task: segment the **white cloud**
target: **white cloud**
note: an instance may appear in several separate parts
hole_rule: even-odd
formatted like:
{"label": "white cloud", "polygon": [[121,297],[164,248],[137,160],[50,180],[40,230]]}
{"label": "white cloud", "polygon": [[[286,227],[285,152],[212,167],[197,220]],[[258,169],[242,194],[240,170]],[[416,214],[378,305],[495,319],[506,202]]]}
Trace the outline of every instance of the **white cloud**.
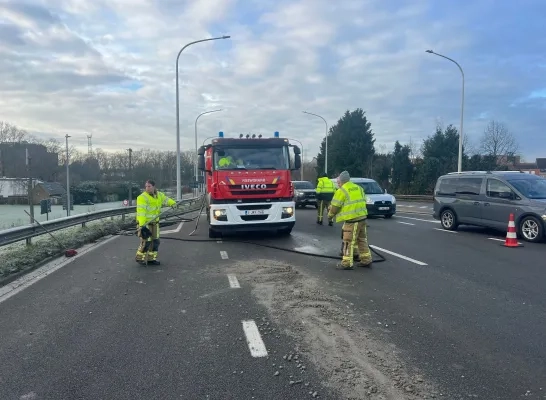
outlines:
{"label": "white cloud", "polygon": [[199,118],[199,142],[221,130],[228,135],[251,132],[271,135],[275,131],[302,141],[309,158],[317,153],[324,131],[324,121],[300,112],[304,110],[321,115],[333,126],[347,109],[364,108],[380,145],[421,140],[433,131],[438,116],[447,124],[459,125],[461,77],[456,65],[423,51],[429,48],[459,60],[466,72],[465,133],[477,139],[487,122],[484,117],[505,121],[516,133],[528,159],[546,153],[546,137],[541,130],[546,121],[541,98],[517,102],[543,86],[545,44],[535,32],[530,31],[525,40],[512,45],[508,56],[501,20],[510,21],[514,10],[526,15],[526,24],[517,33],[533,26],[533,19],[540,22],[539,13],[521,4],[491,11],[488,0],[462,1],[458,7],[429,0],[418,0],[408,5],[393,2],[350,0],[248,1],[222,0],[161,1],[143,0],[48,0],[28,2],[9,0],[0,6],[0,118],[45,135],[59,138],[70,132],[73,142],[85,150],[88,134],[93,134],[94,148],[117,149],[147,147],[173,151],[175,144],[175,62],[177,53],[186,43],[208,37],[231,35],[232,39],[194,44],[180,56],[180,117],[183,149],[193,148],[194,119],[203,111],[220,108],[224,111]]}

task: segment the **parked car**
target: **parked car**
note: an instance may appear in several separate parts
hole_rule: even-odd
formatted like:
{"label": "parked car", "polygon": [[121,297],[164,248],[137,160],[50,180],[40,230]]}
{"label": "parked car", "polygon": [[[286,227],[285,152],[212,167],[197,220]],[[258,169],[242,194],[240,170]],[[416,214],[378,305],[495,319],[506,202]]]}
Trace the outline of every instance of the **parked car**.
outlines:
{"label": "parked car", "polygon": [[538,176],[517,171],[468,171],[459,173],[451,173],[439,177],[435,185],[434,196],[433,217],[441,222],[442,227],[447,230],[456,230],[459,225],[470,225],[486,227],[506,231],[510,214],[514,213],[517,235],[530,242],[537,242],[545,239],[546,223],[546,179]]}
{"label": "parked car", "polygon": [[294,200],[296,204],[296,208],[303,207],[310,205],[318,207],[316,197],[316,191],[315,187],[311,182],[307,181],[292,181],[294,188]]}
{"label": "parked car", "polygon": [[[375,180],[367,178],[358,178],[350,178],[350,181],[362,187],[366,195],[366,199],[368,214],[370,216],[383,216],[388,219],[389,218],[396,214],[396,198],[392,195],[387,193],[387,189],[383,190],[379,184]],[[338,188],[336,179],[331,179],[335,187]]]}

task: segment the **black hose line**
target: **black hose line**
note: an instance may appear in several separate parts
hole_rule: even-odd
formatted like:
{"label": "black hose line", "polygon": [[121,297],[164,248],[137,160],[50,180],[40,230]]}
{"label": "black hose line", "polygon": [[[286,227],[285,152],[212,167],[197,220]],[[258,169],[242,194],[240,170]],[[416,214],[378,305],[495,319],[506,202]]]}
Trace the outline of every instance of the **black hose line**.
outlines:
{"label": "black hose line", "polygon": [[[240,243],[258,246],[292,253],[310,256],[314,257],[339,260],[340,256],[325,255],[313,253],[292,249],[261,243],[235,239],[227,239],[221,238],[222,242]],[[185,242],[216,242],[221,239],[189,239],[165,236],[167,237],[161,237],[161,240],[173,240]],[[373,263],[377,263],[386,261],[386,258],[380,253],[371,247],[369,247],[372,252],[380,258],[376,259],[373,259]],[[115,233],[115,235],[134,236],[135,232],[126,230]],[[178,215],[174,215],[182,222],[190,222],[195,221],[198,217],[184,219]],[[171,226],[177,222],[169,222],[165,221],[164,223],[160,223],[160,227]],[[195,211],[191,211],[187,213],[194,212]]]}

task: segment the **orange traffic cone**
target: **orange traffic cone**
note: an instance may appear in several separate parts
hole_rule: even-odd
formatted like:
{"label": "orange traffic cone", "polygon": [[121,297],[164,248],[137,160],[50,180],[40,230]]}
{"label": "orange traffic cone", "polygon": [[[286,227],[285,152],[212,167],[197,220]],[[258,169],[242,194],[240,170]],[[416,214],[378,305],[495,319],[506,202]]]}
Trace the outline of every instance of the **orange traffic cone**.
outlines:
{"label": "orange traffic cone", "polygon": [[506,247],[523,247],[517,240],[516,228],[515,225],[514,215],[515,214],[511,213],[509,219],[508,228],[506,237],[505,241],[502,245]]}

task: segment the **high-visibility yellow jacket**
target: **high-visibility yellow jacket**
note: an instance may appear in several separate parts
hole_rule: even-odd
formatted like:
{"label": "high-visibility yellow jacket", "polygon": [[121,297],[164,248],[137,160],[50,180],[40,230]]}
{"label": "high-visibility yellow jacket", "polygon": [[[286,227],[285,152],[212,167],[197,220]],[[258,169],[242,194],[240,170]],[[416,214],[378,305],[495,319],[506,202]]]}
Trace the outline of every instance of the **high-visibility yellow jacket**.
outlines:
{"label": "high-visibility yellow jacket", "polygon": [[315,191],[316,189],[316,196],[317,200],[331,201],[333,194],[335,190],[335,187],[333,183],[328,177],[323,177],[318,179],[317,185]]}
{"label": "high-visibility yellow jacket", "polygon": [[171,206],[176,204],[177,202],[167,196],[162,192],[157,191],[154,197],[145,191],[137,197],[136,212],[136,219],[140,227],[148,224],[152,222],[159,222],[159,216],[161,213],[161,208],[165,206]]}
{"label": "high-visibility yellow jacket", "polygon": [[333,182],[328,178],[326,177],[322,177],[324,178],[319,178],[318,181],[316,189],[316,194],[323,193],[334,193],[335,189]]}
{"label": "high-visibility yellow jacket", "polygon": [[221,158],[218,162],[218,167],[222,168],[223,167],[228,167],[232,165],[242,165],[243,163],[243,161],[239,159],[236,160],[236,161],[230,156],[229,156]]}
{"label": "high-visibility yellow jacket", "polygon": [[347,182],[340,187],[335,193],[331,202],[331,206],[329,214],[330,218],[336,215],[336,222],[341,222],[348,221],[348,222],[361,220],[367,217],[366,196],[363,188],[360,186],[352,182]]}

